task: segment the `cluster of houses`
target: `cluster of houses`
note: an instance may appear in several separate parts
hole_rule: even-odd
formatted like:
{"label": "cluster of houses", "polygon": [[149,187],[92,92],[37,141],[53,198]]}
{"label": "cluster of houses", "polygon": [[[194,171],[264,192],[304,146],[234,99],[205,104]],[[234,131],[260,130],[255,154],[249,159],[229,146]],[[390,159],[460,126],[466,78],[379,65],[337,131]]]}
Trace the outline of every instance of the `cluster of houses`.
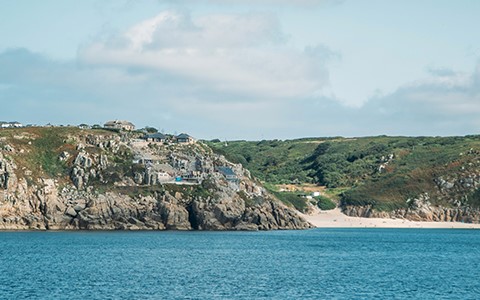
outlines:
{"label": "cluster of houses", "polygon": [[[149,143],[159,143],[161,144],[167,142],[171,142],[183,144],[189,144],[197,142],[193,137],[185,133],[180,134],[172,137],[159,132],[155,133],[145,134],[142,139]],[[129,121],[123,120],[112,120],[114,121],[109,121],[104,124],[104,128],[108,129],[112,129],[126,131],[135,131],[135,125]]]}
{"label": "cluster of houses", "polygon": [[[208,175],[216,173],[220,174],[230,183],[238,186],[239,180],[232,168],[228,166],[224,166],[216,167],[211,159],[197,154],[190,154],[168,150],[168,155],[164,155],[153,154],[141,149],[150,144],[156,145],[175,144],[192,144],[196,143],[196,139],[186,133],[182,133],[177,135],[169,135],[158,132],[153,133],[146,133],[139,139],[134,140],[132,146],[137,149],[133,159],[133,163],[145,165],[145,174],[137,174],[136,182],[152,185],[173,182],[179,184],[200,184]],[[131,122],[116,120],[106,122],[103,128],[125,131],[131,131],[135,130],[135,126]]]}
{"label": "cluster of houses", "polygon": [[15,121],[13,122],[8,122],[0,121],[0,128],[19,128],[24,127],[24,125],[20,123]]}
{"label": "cluster of houses", "polygon": [[191,144],[197,142],[194,138],[189,135],[185,133],[180,134],[176,136],[172,136],[170,137],[161,133],[157,132],[157,133],[148,134],[144,135],[143,140],[144,140],[149,143],[157,144],[158,143],[162,144],[166,142],[172,142],[182,144]]}
{"label": "cluster of houses", "polygon": [[196,155],[190,155],[185,153],[171,152],[167,155],[162,157],[150,154],[142,153],[138,153],[134,158],[133,163],[141,164],[145,166],[145,172],[142,178],[138,178],[137,182],[142,182],[148,185],[152,185],[173,182],[179,184],[199,184],[211,174],[218,173],[222,175],[229,183],[238,185],[239,181],[237,176],[231,167],[225,166],[215,166],[212,159]]}

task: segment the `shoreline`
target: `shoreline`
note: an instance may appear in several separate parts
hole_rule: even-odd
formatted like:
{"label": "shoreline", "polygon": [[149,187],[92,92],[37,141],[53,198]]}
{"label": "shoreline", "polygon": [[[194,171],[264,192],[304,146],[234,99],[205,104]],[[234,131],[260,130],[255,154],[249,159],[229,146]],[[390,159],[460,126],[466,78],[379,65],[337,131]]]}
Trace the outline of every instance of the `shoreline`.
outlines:
{"label": "shoreline", "polygon": [[317,228],[440,228],[463,229],[480,229],[480,224],[453,222],[438,222],[416,221],[412,221],[404,219],[373,218],[353,217],[348,216],[342,213],[339,208],[335,208],[334,210],[322,211],[312,215],[301,214],[302,217]]}

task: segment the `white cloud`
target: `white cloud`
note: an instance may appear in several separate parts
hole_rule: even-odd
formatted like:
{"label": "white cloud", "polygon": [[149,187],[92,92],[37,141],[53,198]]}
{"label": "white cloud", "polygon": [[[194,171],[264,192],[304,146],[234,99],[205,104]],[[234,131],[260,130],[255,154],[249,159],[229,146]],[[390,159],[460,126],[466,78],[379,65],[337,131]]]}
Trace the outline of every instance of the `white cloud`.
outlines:
{"label": "white cloud", "polygon": [[312,47],[302,50],[289,47],[276,19],[272,16],[260,14],[216,14],[197,17],[192,17],[188,14],[170,11],[166,11],[151,19],[142,22],[132,27],[121,36],[113,37],[109,40],[92,43],[80,51],[82,61],[91,65],[106,65],[165,73],[191,80],[205,88],[222,92],[237,93],[241,95],[268,98],[283,98],[308,97],[325,87],[328,82],[328,74],[324,63],[333,56],[326,46]]}
{"label": "white cloud", "polygon": [[165,11],[153,18],[144,21],[134,26],[125,33],[125,36],[135,50],[157,50],[167,48],[186,48],[191,47],[208,49],[213,48],[228,48],[252,46],[255,47],[265,44],[276,43],[283,39],[277,20],[271,16],[259,14],[212,14],[191,19],[189,14],[170,11]]}
{"label": "white cloud", "polygon": [[472,73],[456,72],[447,68],[439,69],[430,69],[429,72],[432,76],[425,79],[417,80],[405,85],[399,89],[405,96],[405,102],[409,101],[413,104],[421,104],[430,105],[432,111],[436,111],[451,115],[458,115],[476,113],[480,113],[480,82],[478,79],[480,76],[480,65],[479,63]]}

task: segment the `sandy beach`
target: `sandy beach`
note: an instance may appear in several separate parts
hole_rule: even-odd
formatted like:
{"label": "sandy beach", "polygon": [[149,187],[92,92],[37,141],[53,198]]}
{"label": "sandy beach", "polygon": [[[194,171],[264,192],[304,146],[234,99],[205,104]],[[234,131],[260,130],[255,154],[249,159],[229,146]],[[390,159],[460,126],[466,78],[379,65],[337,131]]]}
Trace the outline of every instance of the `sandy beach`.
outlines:
{"label": "sandy beach", "polygon": [[313,225],[320,228],[360,228],[364,227],[367,228],[452,228],[475,229],[480,229],[480,224],[474,224],[455,222],[420,222],[401,219],[368,218],[352,217],[347,216],[342,213],[338,207],[336,209],[328,211],[320,211],[319,213],[312,215],[301,215]]}

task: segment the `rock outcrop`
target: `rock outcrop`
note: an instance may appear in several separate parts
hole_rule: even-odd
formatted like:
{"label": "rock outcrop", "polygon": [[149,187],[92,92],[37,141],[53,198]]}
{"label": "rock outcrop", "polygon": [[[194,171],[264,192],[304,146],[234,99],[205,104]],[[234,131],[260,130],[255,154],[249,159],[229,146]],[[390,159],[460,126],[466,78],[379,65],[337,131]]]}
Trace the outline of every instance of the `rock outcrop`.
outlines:
{"label": "rock outcrop", "polygon": [[391,211],[380,211],[376,210],[371,206],[363,206],[341,205],[343,212],[349,216],[360,217],[383,218],[401,218],[413,221],[430,221],[476,223],[480,223],[480,210],[479,206],[480,196],[480,175],[479,170],[480,160],[477,159],[479,153],[471,149],[466,155],[475,162],[466,163],[462,165],[454,172],[446,173],[441,176],[436,176],[431,182],[433,188],[430,188],[429,192],[424,191],[414,197],[403,200],[403,208],[398,208]]}
{"label": "rock outcrop", "polygon": [[451,207],[434,206],[430,203],[428,194],[424,193],[413,199],[408,199],[408,208],[401,208],[389,212],[383,211],[378,211],[369,206],[343,206],[342,210],[346,215],[356,217],[379,218],[400,218],[415,221],[449,222],[480,223],[480,209],[465,206]]}
{"label": "rock outcrop", "polygon": [[391,212],[376,211],[370,207],[351,206],[343,207],[342,212],[349,216],[356,217],[379,218],[399,218],[414,221],[450,222],[476,223],[480,223],[480,210],[466,207],[460,208],[431,207],[427,210],[398,209]]}
{"label": "rock outcrop", "polygon": [[[99,135],[90,134],[85,136],[68,136],[56,154],[58,159],[58,166],[64,167],[64,174],[53,178],[37,166],[17,166],[17,160],[23,164],[27,163],[36,149],[30,144],[21,144],[25,151],[17,155],[5,150],[0,150],[0,229],[5,230],[248,230],[303,229],[312,227],[292,209],[282,204],[251,178],[249,173],[240,166],[232,164],[222,157],[209,152],[206,146],[201,145],[138,148],[134,146],[131,139],[114,135]],[[149,174],[152,163],[163,168],[159,173],[177,172],[171,175],[174,181],[146,180],[145,174]],[[215,170],[216,166],[230,166],[238,178],[231,180]],[[137,163],[133,156],[134,152],[160,161]]]}

